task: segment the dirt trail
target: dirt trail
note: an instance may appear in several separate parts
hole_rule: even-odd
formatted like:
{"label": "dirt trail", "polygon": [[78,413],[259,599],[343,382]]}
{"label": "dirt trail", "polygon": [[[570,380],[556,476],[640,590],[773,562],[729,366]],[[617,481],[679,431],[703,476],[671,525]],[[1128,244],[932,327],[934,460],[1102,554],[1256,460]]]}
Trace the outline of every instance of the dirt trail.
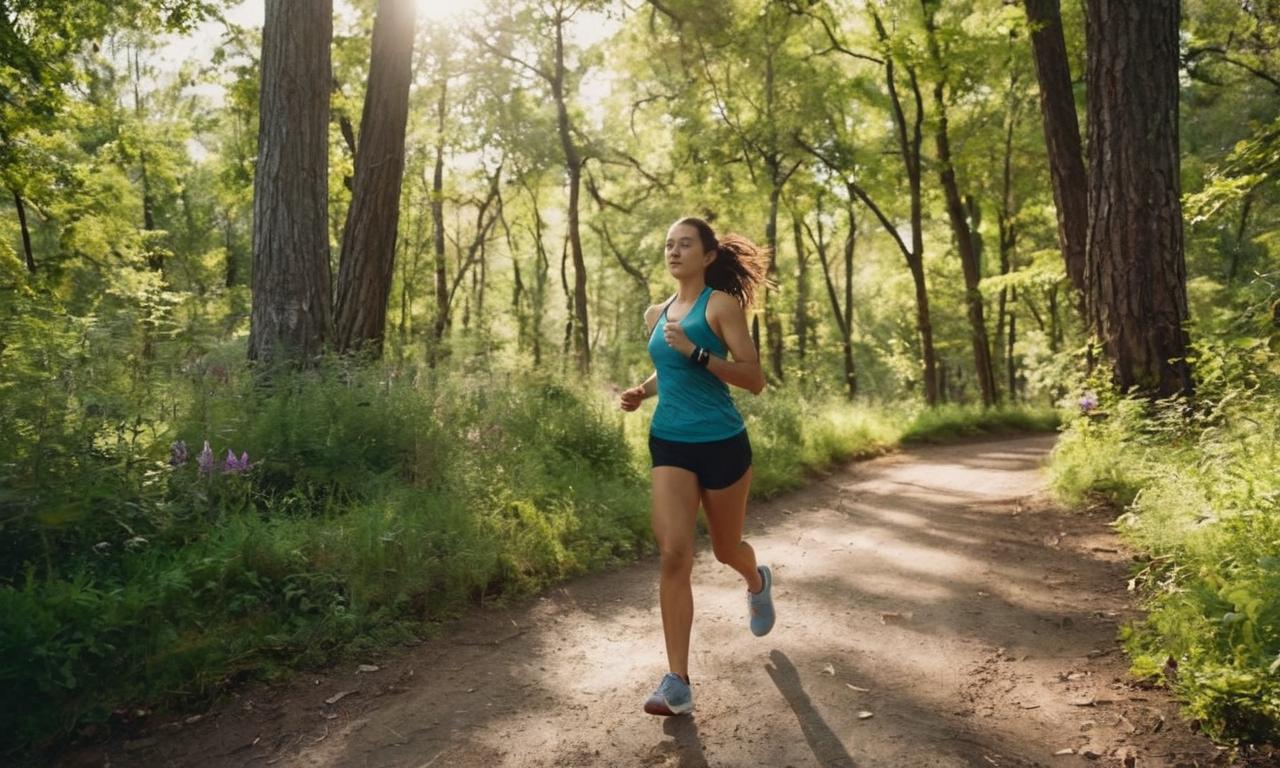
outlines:
{"label": "dirt trail", "polygon": [[1226,766],[1226,757],[1184,723],[1166,694],[1132,686],[1115,639],[1118,625],[1136,613],[1125,587],[1128,556],[1106,525],[1109,515],[1067,514],[1043,499],[1041,465],[1054,437],[1036,436],[912,450],[840,469],[796,493],[750,507],[747,536],[775,573],[778,623],[771,635],[755,639],[746,628],[744,585],[700,543],[694,571],[695,618],[691,667],[697,709],[692,717],[661,719],[642,714],[641,701],[666,669],[656,595],[656,559],[575,581],[516,607],[476,612],[432,641],[390,657],[366,660],[380,671],[337,670],[304,676],[289,685],[251,690],[195,723],[159,730],[148,738],[82,752],[75,763],[116,766],[447,767],[494,766]]}

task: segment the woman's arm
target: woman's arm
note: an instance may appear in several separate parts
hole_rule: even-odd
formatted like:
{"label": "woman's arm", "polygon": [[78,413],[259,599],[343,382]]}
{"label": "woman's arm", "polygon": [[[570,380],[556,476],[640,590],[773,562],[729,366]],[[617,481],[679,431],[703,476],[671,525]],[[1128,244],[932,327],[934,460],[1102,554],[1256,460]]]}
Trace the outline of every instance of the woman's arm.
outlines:
{"label": "woman's arm", "polygon": [[[732,361],[712,355],[707,366],[708,370],[726,383],[759,394],[765,386],[765,380],[756,349],[749,332],[744,310],[733,297],[717,290],[709,298],[706,311],[708,324],[721,335],[732,357]],[[686,336],[678,324],[668,323],[666,331],[668,343],[676,350],[687,356],[692,352],[695,346]]]}
{"label": "woman's arm", "polygon": [[[642,384],[623,391],[620,395],[620,407],[626,411],[634,411],[642,401],[657,394],[657,374],[655,370]],[[645,317],[648,333],[651,334],[660,312],[657,305],[653,305],[646,310]]]}

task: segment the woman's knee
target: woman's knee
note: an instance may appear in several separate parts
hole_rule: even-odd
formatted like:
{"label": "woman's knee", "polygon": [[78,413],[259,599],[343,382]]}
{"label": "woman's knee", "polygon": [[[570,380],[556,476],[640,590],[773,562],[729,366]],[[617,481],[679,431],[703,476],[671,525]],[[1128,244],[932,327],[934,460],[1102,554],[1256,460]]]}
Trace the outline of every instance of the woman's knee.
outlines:
{"label": "woman's knee", "polygon": [[661,566],[663,573],[673,575],[691,571],[693,560],[692,548],[682,543],[663,544],[659,543]]}

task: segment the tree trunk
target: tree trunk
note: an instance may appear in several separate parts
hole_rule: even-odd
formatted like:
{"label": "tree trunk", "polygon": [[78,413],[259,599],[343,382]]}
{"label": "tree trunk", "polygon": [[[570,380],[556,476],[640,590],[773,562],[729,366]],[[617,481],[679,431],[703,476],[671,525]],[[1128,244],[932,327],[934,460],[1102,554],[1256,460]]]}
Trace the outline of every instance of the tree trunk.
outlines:
{"label": "tree trunk", "polygon": [[1059,0],[1024,0],[1026,14],[1033,27],[1031,37],[1039,87],[1041,111],[1058,222],[1058,237],[1064,256],[1066,271],[1075,290],[1083,297],[1085,289],[1085,257],[1088,221],[1087,184],[1080,133],[1062,24]]}
{"label": "tree trunk", "polygon": [[563,35],[567,19],[559,9],[555,21],[555,68],[551,82],[552,94],[556,105],[558,130],[569,182],[568,225],[568,242],[574,269],[574,285],[571,300],[571,320],[573,324],[573,348],[580,374],[589,372],[591,363],[589,338],[586,269],[580,234],[579,207],[582,166],[582,159],[572,137],[572,129],[564,91],[566,74]]}
{"label": "tree trunk", "polygon": [[[1013,138],[1019,115],[1018,80],[1016,73],[1011,76],[1005,122],[1000,204],[997,216],[1000,275],[1008,275],[1012,269],[1018,235],[1016,219],[1017,207],[1013,192]],[[1005,345],[1005,332],[1010,290],[1002,287],[998,298],[998,314],[994,347],[998,355],[1002,357],[1007,376],[1009,402],[1015,401],[1012,348]],[[1012,316],[1009,316],[1010,337],[1012,338]]]}
{"label": "tree trunk", "polygon": [[1236,230],[1234,241],[1230,250],[1229,261],[1226,277],[1226,282],[1229,287],[1234,283],[1242,260],[1246,251],[1246,244],[1245,237],[1256,187],[1251,187],[1244,197],[1239,223]]}
{"label": "tree trunk", "polygon": [[437,136],[431,198],[433,232],[435,303],[435,314],[432,333],[432,340],[428,354],[428,364],[433,367],[442,355],[442,340],[449,321],[449,296],[443,208],[444,134],[447,109],[448,77],[442,71],[439,98],[437,102]]}
{"label": "tree trunk", "polygon": [[531,298],[532,311],[530,328],[535,367],[540,366],[542,362],[542,320],[545,315],[548,277],[549,273],[549,257],[544,236],[544,222],[541,216],[536,193],[526,182],[522,182],[530,198],[534,221],[532,231],[535,247],[535,266],[533,286]]}
{"label": "tree trunk", "polygon": [[[923,103],[914,67],[908,65],[906,69],[914,100],[915,115],[908,133],[908,125],[897,89],[895,61],[891,56],[885,56],[885,79],[890,98],[897,139],[909,185],[911,244],[905,248],[899,243],[907,262],[914,284],[917,314],[916,321],[923,367],[922,379],[926,403],[930,408],[938,403],[939,385],[926,281],[924,269],[922,192],[921,188]],[[878,14],[871,11],[878,38],[887,46],[889,40],[887,32]],[[881,212],[878,216],[887,230],[896,237],[896,229]],[[871,204],[868,197],[860,195],[864,203]]]}
{"label": "tree trunk", "polygon": [[807,311],[808,293],[807,266],[808,259],[803,237],[800,217],[794,210],[792,214],[793,231],[797,260],[796,287],[796,302],[794,323],[798,344],[797,350],[801,362],[805,361],[809,327]]}
{"label": "tree trunk", "polygon": [[[1006,354],[1009,402],[1013,403],[1017,401],[1016,380],[1016,363],[1014,355],[1014,351],[1016,340],[1016,310],[1010,310],[1008,314],[1008,330]],[[1018,290],[1013,287],[1010,297],[1011,302],[1016,306]]]}
{"label": "tree trunk", "polygon": [[852,350],[852,277],[854,250],[856,241],[857,227],[852,193],[847,207],[849,222],[849,228],[844,245],[844,302],[842,306],[831,272],[827,251],[827,244],[822,218],[821,196],[816,203],[817,235],[809,230],[810,238],[818,254],[828,296],[837,328],[841,335],[845,383],[847,390],[847,397],[851,402],[857,394],[857,381]]}
{"label": "tree trunk", "polygon": [[1180,195],[1178,126],[1179,94],[1179,1],[1151,0],[1139,4],[1112,0],[1087,0],[1089,215],[1086,261],[1087,315],[1091,331],[1098,337],[1113,366],[1116,383],[1123,392],[1135,387],[1151,396],[1192,395],[1193,384],[1188,361],[1186,275]]}
{"label": "tree trunk", "polygon": [[26,214],[25,204],[21,195],[16,188],[11,188],[19,221],[25,261],[28,273],[34,275],[36,272],[36,268]]}
{"label": "tree trunk", "polygon": [[773,287],[777,284],[777,221],[781,186],[777,183],[779,172],[774,166],[770,165],[771,186],[769,196],[769,210],[766,225],[766,239],[769,251],[763,307],[766,342],[768,348],[770,367],[774,380],[780,382],[784,380],[783,365],[783,343],[781,322],[776,311],[776,292]]}
{"label": "tree trunk", "polygon": [[985,324],[983,299],[979,289],[981,272],[975,247],[974,236],[967,221],[965,207],[958,187],[950,145],[946,93],[946,65],[941,54],[935,25],[933,0],[922,0],[929,53],[938,72],[933,91],[933,97],[937,114],[935,141],[941,184],[944,194],[948,216],[961,262],[965,282],[967,311],[976,377],[978,381],[984,407],[995,405],[996,396],[989,344]]}
{"label": "tree trunk", "polygon": [[261,66],[259,145],[254,182],[253,227],[252,310],[248,358],[268,364],[281,359],[303,360],[321,353],[332,332],[331,277],[327,220],[330,47],[332,32],[332,0],[311,0],[304,4],[282,0],[266,0]]}
{"label": "tree trunk", "polygon": [[362,351],[381,357],[386,324],[387,307],[393,278],[405,151],[405,139],[414,37],[415,0],[380,0],[374,24],[368,86],[365,98],[355,162],[352,201],[348,209],[342,245],[335,312],[335,334],[338,351]]}

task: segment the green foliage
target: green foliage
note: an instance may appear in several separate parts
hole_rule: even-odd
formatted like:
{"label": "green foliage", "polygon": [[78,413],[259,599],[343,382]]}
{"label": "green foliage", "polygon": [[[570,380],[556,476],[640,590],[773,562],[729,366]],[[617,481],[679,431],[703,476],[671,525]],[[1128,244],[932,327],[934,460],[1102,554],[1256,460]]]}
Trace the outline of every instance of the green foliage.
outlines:
{"label": "green foliage", "polygon": [[1072,421],[1053,456],[1053,484],[1065,499],[1076,502],[1095,492],[1126,508],[1115,526],[1144,556],[1133,577],[1149,612],[1145,620],[1125,628],[1122,635],[1132,655],[1134,675],[1159,679],[1165,674],[1195,717],[1216,737],[1251,740],[1274,739],[1280,732],[1280,478],[1280,362],[1276,349],[1277,330],[1270,324],[1264,302],[1215,341],[1198,343],[1195,355],[1199,392],[1190,410],[1181,401],[1150,403],[1099,390],[1099,408]]}
{"label": "green foliage", "polygon": [[[131,462],[101,461],[63,478],[68,497],[106,498],[87,484],[111,477],[112,489],[155,486],[112,507],[86,503],[75,518],[53,520],[40,513],[6,517],[6,554],[26,567],[0,581],[0,714],[11,724],[2,743],[9,747],[106,718],[115,707],[166,699],[164,691],[204,697],[241,673],[268,674],[278,665],[321,662],[343,648],[404,634],[421,621],[443,618],[475,598],[526,593],[552,580],[630,559],[649,547],[645,486],[618,423],[579,390],[540,377],[447,378],[412,383],[389,369],[354,369],[336,365],[259,387],[242,370],[215,367],[193,372],[190,391],[169,431],[138,442]],[[221,469],[226,448],[249,453],[251,468],[246,474]],[[167,466],[170,436],[192,445],[187,462]],[[46,430],[33,447],[73,444],[83,437]],[[203,471],[194,455],[206,439],[218,453],[210,471]],[[56,539],[57,558],[41,556],[50,539]],[[59,405],[44,413],[75,411]]]}
{"label": "green foliage", "polygon": [[920,409],[910,421],[901,436],[902,442],[941,442],[958,438],[1009,433],[1014,432],[1053,431],[1058,423],[1058,413],[1049,407],[999,406],[983,410],[980,406],[948,404],[932,409]]}

